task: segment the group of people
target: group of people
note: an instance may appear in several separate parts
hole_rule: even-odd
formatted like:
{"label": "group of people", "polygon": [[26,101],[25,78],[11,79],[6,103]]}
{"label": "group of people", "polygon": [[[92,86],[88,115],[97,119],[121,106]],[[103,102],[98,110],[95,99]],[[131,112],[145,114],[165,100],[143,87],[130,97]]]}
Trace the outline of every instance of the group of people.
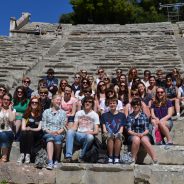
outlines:
{"label": "group of people", "polygon": [[8,162],[12,141],[20,141],[20,156],[16,162],[30,164],[32,149],[36,142],[45,140],[48,159],[47,169],[57,168],[60,161],[62,143],[65,142],[66,147],[65,158],[62,162],[73,162],[72,156],[74,149],[76,143],[81,149],[78,162],[84,162],[86,153],[92,146],[94,139],[100,132],[107,145],[108,163],[112,164],[116,164],[120,162],[120,153],[123,142],[130,145],[132,156],[132,162],[136,162],[138,152],[141,145],[143,146],[152,159],[154,164],[158,163],[156,154],[151,144],[163,144],[172,145],[173,141],[170,134],[173,124],[173,119],[177,119],[182,120],[182,108],[184,105],[184,81],[181,77],[179,70],[175,68],[165,75],[162,70],[158,70],[155,77],[149,70],[144,70],[144,77],[140,79],[137,68],[131,68],[126,76],[120,68],[116,69],[116,75],[112,78],[107,74],[103,68],[98,68],[97,77],[88,74],[87,70],[82,70],[75,74],[73,83],[69,85],[67,80],[58,81],[54,74],[54,70],[50,68],[47,72],[47,76],[39,80],[37,89],[33,90],[30,88],[31,80],[28,76],[22,79],[22,85],[16,88],[13,97],[8,91],[7,87],[1,83],[0,88],[0,139],[1,157],[0,162]]}

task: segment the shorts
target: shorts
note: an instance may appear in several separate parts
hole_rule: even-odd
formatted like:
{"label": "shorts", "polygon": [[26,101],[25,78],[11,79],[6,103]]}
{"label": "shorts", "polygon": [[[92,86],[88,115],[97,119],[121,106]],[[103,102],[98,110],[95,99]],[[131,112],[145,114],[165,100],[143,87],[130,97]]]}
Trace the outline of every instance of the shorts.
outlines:
{"label": "shorts", "polygon": [[0,147],[3,148],[7,148],[11,147],[11,145],[14,139],[14,135],[12,131],[4,131],[0,132]]}
{"label": "shorts", "polygon": [[[154,144],[154,141],[152,135],[148,133],[147,135],[144,135],[148,137],[150,143],[153,144]],[[134,135],[130,135],[128,138],[128,145],[131,145],[132,143],[132,142]]]}
{"label": "shorts", "polygon": [[124,140],[124,138],[123,134],[117,133],[115,134],[111,133],[113,134],[109,133],[105,133],[107,134],[103,134],[102,137],[103,139],[106,143],[107,144],[108,139],[112,138],[113,139],[118,138],[121,142],[122,144]]}
{"label": "shorts", "polygon": [[167,121],[166,125],[169,129],[170,131],[172,129],[173,125],[173,121],[171,119]]}
{"label": "shorts", "polygon": [[55,143],[56,144],[62,144],[63,141],[65,137],[64,134],[57,135],[53,135],[48,133],[45,133],[43,136],[43,138],[47,143],[51,141]]}

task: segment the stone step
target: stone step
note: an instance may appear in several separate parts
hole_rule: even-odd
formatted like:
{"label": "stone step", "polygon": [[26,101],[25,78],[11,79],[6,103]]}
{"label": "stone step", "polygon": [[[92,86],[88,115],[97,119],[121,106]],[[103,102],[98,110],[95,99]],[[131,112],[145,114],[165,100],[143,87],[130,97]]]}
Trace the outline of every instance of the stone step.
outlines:
{"label": "stone step", "polygon": [[184,180],[184,176],[183,174],[184,170],[184,166],[156,165],[136,165],[134,166],[118,164],[114,165],[108,164],[79,164],[75,163],[65,164],[61,164],[60,168],[55,170],[51,171],[44,169],[38,169],[34,168],[32,164],[26,165],[18,165],[14,162],[9,162],[7,163],[1,163],[0,168],[0,180],[9,183],[17,183],[22,184],[35,183],[66,184],[75,184],[79,183],[92,184],[90,183],[97,184],[97,183],[104,184],[112,184],[110,183],[118,184],[121,180],[125,184],[154,184],[158,183],[165,184],[171,183],[182,184]]}

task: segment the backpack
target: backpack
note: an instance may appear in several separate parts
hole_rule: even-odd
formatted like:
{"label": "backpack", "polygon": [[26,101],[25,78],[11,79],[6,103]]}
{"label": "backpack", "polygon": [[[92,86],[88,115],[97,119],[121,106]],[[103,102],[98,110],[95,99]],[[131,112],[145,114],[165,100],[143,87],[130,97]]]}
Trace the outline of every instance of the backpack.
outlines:
{"label": "backpack", "polygon": [[43,148],[41,148],[37,153],[35,159],[34,166],[37,168],[43,168],[47,166],[47,162],[48,158],[47,157],[47,153],[45,149]]}
{"label": "backpack", "polygon": [[105,147],[103,143],[101,143],[101,141],[96,137],[94,137],[94,141],[91,147],[86,153],[84,157],[84,161],[90,163],[107,163],[108,158],[107,155],[107,150],[105,149],[106,145]]}

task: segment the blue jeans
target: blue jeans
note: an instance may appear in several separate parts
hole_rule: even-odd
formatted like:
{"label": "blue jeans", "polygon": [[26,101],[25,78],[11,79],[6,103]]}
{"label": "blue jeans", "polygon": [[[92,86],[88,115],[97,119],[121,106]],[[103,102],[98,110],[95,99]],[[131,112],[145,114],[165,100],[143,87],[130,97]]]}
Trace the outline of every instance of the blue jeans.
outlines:
{"label": "blue jeans", "polygon": [[73,150],[74,142],[75,140],[78,144],[82,145],[82,150],[81,150],[79,158],[83,158],[91,145],[93,143],[94,137],[93,135],[84,133],[77,132],[71,129],[69,129],[66,136],[66,158],[71,158],[73,154]]}
{"label": "blue jeans", "polygon": [[47,143],[51,141],[55,143],[56,144],[62,144],[64,137],[64,135],[62,134],[58,135],[54,135],[47,133],[45,133],[43,137]]}
{"label": "blue jeans", "polygon": [[12,131],[4,131],[0,132],[0,147],[3,148],[9,148],[11,145],[13,141],[14,137],[14,135]]}

